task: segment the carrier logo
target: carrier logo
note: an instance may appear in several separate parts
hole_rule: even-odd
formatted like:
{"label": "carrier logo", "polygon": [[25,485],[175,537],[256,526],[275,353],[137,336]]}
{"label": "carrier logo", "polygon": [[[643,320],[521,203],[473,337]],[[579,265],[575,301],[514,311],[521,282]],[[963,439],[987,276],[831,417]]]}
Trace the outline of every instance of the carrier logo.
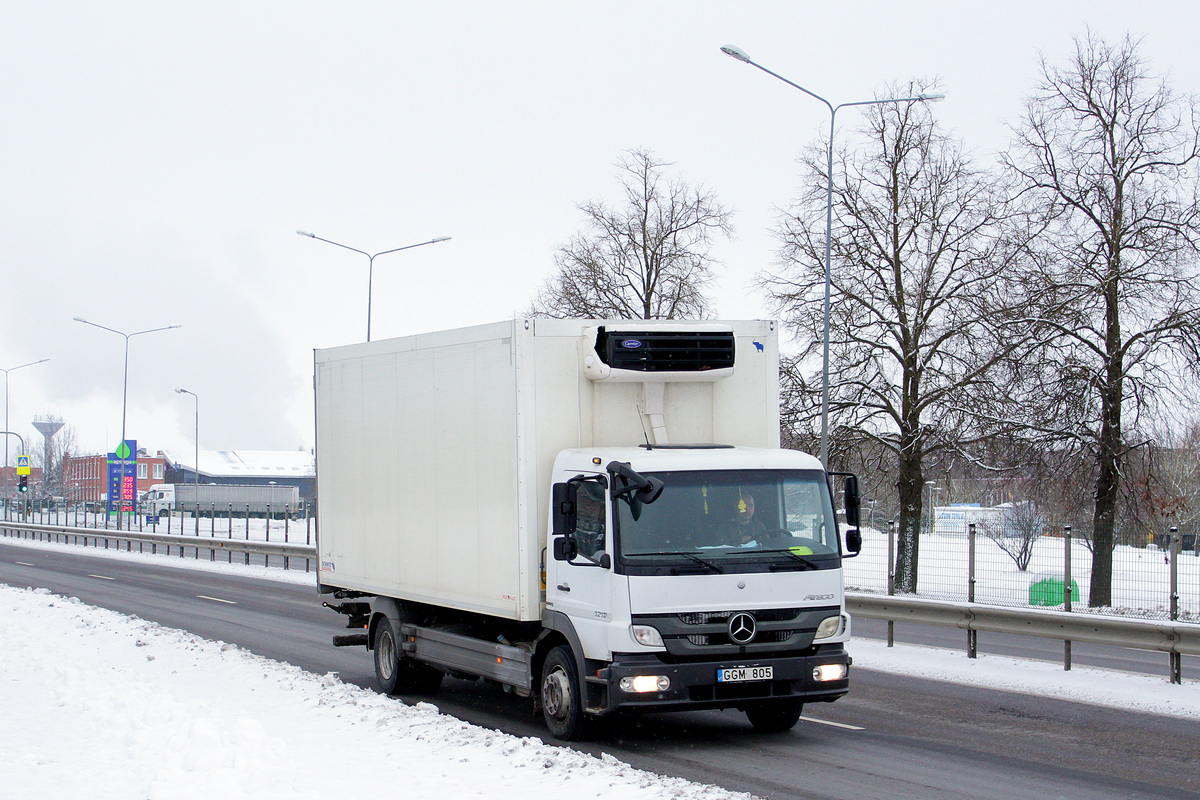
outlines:
{"label": "carrier logo", "polygon": [[731,616],[728,627],[728,633],[731,640],[735,643],[741,645],[747,644],[755,638],[757,625],[755,617],[751,614],[746,612],[741,612]]}
{"label": "carrier logo", "polygon": [[639,340],[628,339],[621,342],[621,347],[628,349],[637,349],[642,346],[642,342]]}

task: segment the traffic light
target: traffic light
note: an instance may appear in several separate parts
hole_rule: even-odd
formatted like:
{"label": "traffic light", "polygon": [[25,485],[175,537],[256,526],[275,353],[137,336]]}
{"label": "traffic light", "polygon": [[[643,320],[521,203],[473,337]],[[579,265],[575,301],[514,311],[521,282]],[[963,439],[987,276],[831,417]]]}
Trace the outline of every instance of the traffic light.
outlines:
{"label": "traffic light", "polygon": [[28,476],[24,475],[20,475],[18,485],[18,492],[24,493],[28,491]]}

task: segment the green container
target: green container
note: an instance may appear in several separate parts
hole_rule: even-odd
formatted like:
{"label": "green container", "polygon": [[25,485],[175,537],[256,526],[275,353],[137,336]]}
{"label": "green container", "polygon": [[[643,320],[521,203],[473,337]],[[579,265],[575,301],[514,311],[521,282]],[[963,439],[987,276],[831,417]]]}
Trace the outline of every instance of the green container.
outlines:
{"label": "green container", "polygon": [[[1029,604],[1039,606],[1054,606],[1063,605],[1064,599],[1065,580],[1061,577],[1048,577],[1039,580],[1031,585],[1029,591]],[[1072,579],[1071,584],[1071,595],[1073,600],[1079,600],[1081,596],[1077,582]]]}

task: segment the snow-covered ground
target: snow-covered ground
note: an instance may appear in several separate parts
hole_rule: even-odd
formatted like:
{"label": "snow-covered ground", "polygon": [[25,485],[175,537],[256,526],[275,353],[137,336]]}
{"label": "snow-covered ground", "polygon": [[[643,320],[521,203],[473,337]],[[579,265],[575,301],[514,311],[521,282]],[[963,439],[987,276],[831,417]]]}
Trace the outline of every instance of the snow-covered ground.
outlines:
{"label": "snow-covered ground", "polygon": [[[542,742],[485,730],[443,715],[432,704],[409,705],[339,681],[337,675],[315,675],[238,648],[36,590],[0,585],[0,708],[4,709],[0,778],[5,797],[147,798],[151,800],[303,798],[391,795],[402,785],[407,796],[515,798],[541,794],[562,798],[732,798],[746,795],[638,771],[610,757],[598,758]],[[1165,679],[1081,668],[1064,673],[1058,665],[991,656],[970,660],[962,653],[857,640],[851,646],[857,669],[889,671],[1190,718],[1200,717],[1200,684],[1169,685]],[[298,583],[311,583],[313,575],[265,568],[171,559],[180,568],[229,571]],[[117,558],[165,559],[136,553],[88,551]],[[24,541],[22,547],[67,547]]]}

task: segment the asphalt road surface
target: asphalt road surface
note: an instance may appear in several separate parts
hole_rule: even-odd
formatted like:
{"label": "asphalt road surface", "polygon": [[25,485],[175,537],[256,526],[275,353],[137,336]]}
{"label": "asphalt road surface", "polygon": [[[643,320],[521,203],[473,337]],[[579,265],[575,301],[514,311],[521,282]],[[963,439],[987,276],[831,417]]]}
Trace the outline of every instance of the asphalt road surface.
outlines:
{"label": "asphalt road surface", "polygon": [[[606,752],[636,767],[772,798],[990,799],[1200,798],[1200,774],[1193,760],[1200,751],[1200,723],[1190,720],[1131,713],[1088,705],[855,669],[850,694],[833,704],[810,705],[793,732],[769,735],[755,733],[740,712],[694,712],[619,719],[605,726],[597,740],[573,747],[591,753]],[[329,637],[341,631],[343,617],[321,607],[315,589],[297,585],[91,556],[81,552],[15,547],[0,540],[0,581],[17,587],[36,586],[213,639],[235,643],[250,651],[318,673],[337,672],[347,682],[373,689],[372,660],[363,648],[332,648]],[[519,735],[550,739],[539,719],[532,716],[528,702],[481,683],[448,679],[432,701],[444,712],[473,723]]]}

